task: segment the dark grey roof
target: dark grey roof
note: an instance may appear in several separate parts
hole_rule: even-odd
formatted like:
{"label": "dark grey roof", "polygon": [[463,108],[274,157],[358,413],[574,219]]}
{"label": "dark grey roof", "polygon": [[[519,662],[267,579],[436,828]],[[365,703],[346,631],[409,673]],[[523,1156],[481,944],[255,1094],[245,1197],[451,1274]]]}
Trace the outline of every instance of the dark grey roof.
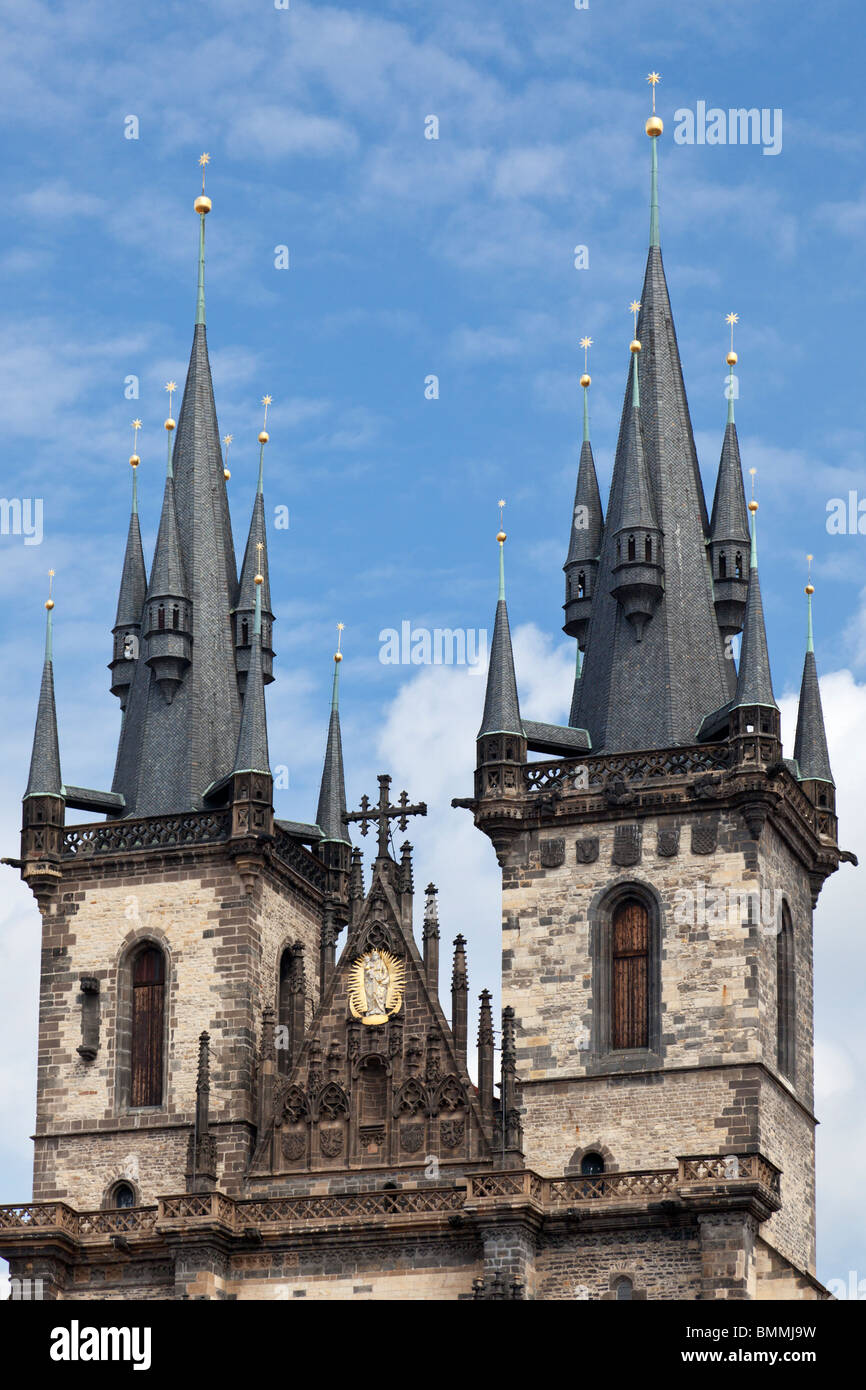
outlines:
{"label": "dark grey roof", "polygon": [[507,608],[505,598],[500,596],[497,606],[488,670],[485,702],[482,722],[478,737],[494,732],[522,734],[523,730],[520,714]]}
{"label": "dark grey roof", "polygon": [[[259,484],[254,502],[249,531],[241,570],[236,608],[243,612],[252,612],[255,607],[255,587],[254,578],[257,572],[261,572],[264,580],[262,587],[262,611],[267,617],[272,618],[267,542],[267,530],[260,468]],[[257,546],[260,542],[262,546],[260,571]]]}
{"label": "dark grey roof", "polygon": [[614,468],[615,486],[612,480],[611,499],[608,515],[608,530],[613,533],[634,528],[658,528],[656,508],[645,455],[640,416],[640,403],[636,379],[639,370],[636,357],[632,361],[632,393],[631,408],[626,414],[620,431]]}
{"label": "dark grey roof", "polygon": [[[595,465],[591,445],[588,439],[583,441],[581,448],[573,509],[569,548],[565,565],[596,558],[599,554],[604,521]],[[578,510],[586,509],[587,519],[586,527],[576,525]]]}
{"label": "dark grey roof", "polygon": [[181,558],[192,609],[191,662],[169,706],[147,664],[148,644],[143,640],[122,724],[113,788],[125,797],[125,815],[152,815],[201,808],[203,792],[232,771],[238,745],[240,710],[231,613],[237,590],[237,574],[204,324],[196,325],[174,447],[174,496]]}
{"label": "dark grey roof", "polygon": [[591,744],[587,731],[579,728],[554,725],[527,720],[523,720],[523,727],[529,749],[538,752],[549,752],[553,754],[568,754],[579,751],[589,751]]}
{"label": "dark grey roof", "polygon": [[67,807],[95,812],[102,812],[117,817],[123,810],[124,806],[123,797],[115,793],[69,785],[64,788],[65,799]]}
{"label": "dark grey roof", "polygon": [[276,819],[274,823],[288,834],[306,843],[319,843],[323,838],[322,831],[318,826],[307,823]]}
{"label": "dark grey roof", "polygon": [[756,546],[753,529],[748,593],[744,618],[736,692],[732,708],[761,705],[776,707],[772,684],[758,571]]}
{"label": "dark grey roof", "polygon": [[747,549],[750,543],[748,521],[737,432],[734,421],[728,421],[724,436],[715,491],[710,527],[711,540],[738,543]]}
{"label": "dark grey roof", "polygon": [[798,711],[794,751],[794,757],[799,766],[800,776],[802,780],[819,780],[834,783],[829,760],[821,698],[814,652],[807,649],[804,664]]}
{"label": "dark grey roof", "polygon": [[324,840],[351,843],[344,817],[347,811],[339,707],[339,664],[335,664],[331,708],[327,740],[316,819]]}
{"label": "dark grey roof", "polygon": [[146,593],[149,598],[167,596],[178,598],[189,598],[181,551],[173,477],[166,476],[163,503],[149,585]]}
{"label": "dark grey roof", "polygon": [[140,621],[147,588],[147,582],[138,515],[136,510],[132,510],[130,517],[115,622],[115,627],[138,625]]}
{"label": "dark grey roof", "polygon": [[63,796],[63,786],[61,776],[51,648],[51,632],[52,622],[50,611],[47,616],[46,635],[46,646],[33,742],[29,775],[25,796],[42,795]]}
{"label": "dark grey roof", "polygon": [[257,600],[249,666],[244,695],[239,734],[234,765],[235,773],[252,771],[266,773],[270,772],[262,658],[261,627],[261,604]]}
{"label": "dark grey roof", "polygon": [[[571,722],[588,730],[594,751],[624,751],[690,744],[704,716],[730,699],[727,664],[714,607],[712,580],[706,552],[707,516],[660,249],[649,248],[637,335],[643,346],[640,356],[640,413],[642,439],[657,524],[663,532],[665,551],[665,591],[639,642],[612,593],[615,558],[614,518],[627,515],[626,499],[621,497],[624,469],[615,467],[578,695]],[[620,433],[633,429],[631,419],[632,373],[629,369]]]}

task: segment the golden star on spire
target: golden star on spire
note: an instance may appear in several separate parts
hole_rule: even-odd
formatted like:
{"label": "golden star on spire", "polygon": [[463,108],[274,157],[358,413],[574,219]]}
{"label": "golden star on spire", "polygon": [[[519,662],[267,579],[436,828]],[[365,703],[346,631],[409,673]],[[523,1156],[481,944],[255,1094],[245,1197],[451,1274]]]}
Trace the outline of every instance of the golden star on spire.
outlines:
{"label": "golden star on spire", "polygon": [[135,431],[141,430],[142,425],[142,421],[139,419],[133,419],[132,425]]}
{"label": "golden star on spire", "polygon": [[233,435],[229,434],[224,436],[223,441],[227,448],[233,441]]}
{"label": "golden star on spire", "polygon": [[737,323],[739,319],[739,315],[735,313],[729,313],[726,317],[726,321],[729,325],[733,325]]}
{"label": "golden star on spire", "polygon": [[736,363],[738,359],[733,347],[734,326],[739,320],[739,314],[732,312],[726,315],[725,321],[730,327],[730,349],[727,355],[726,360],[729,366],[733,367]]}
{"label": "golden star on spire", "polygon": [[585,349],[587,349],[593,344],[593,340],[589,337],[584,337],[580,339],[580,346]]}
{"label": "golden star on spire", "polygon": [[651,85],[652,95],[652,104],[653,116],[655,113],[655,90],[656,86],[661,80],[660,74],[654,71],[647,76],[647,82]]}
{"label": "golden star on spire", "polygon": [[165,384],[165,389],[170,395],[177,389],[177,385],[174,381],[170,381]]}

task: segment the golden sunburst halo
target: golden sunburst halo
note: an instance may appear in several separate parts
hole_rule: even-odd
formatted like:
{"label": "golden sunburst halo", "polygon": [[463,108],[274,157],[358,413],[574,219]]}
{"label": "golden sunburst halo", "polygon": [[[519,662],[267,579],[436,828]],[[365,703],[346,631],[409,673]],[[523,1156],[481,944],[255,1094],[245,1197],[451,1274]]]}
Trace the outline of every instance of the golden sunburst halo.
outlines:
{"label": "golden sunburst halo", "polygon": [[[351,1014],[369,1026],[384,1023],[401,1009],[405,979],[405,962],[386,950],[379,948],[369,951],[355,960],[349,975],[348,1000]],[[384,994],[384,1008],[377,1011],[374,1007],[378,1000],[368,1000],[365,977],[368,968],[387,971],[387,983]],[[386,984],[382,979],[380,987]]]}

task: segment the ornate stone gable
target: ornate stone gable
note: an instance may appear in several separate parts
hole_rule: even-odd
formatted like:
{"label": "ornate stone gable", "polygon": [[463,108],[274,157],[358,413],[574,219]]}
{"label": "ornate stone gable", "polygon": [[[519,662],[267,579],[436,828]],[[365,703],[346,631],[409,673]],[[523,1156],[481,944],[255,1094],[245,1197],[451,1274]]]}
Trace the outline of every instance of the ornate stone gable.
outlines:
{"label": "ornate stone gable", "polygon": [[381,858],[375,862],[371,885],[310,1025],[292,1073],[276,1082],[268,1118],[251,1166],[251,1174],[302,1175],[320,1171],[426,1165],[430,1162],[483,1162],[491,1153],[478,1100],[457,1041],[448,1025],[411,930],[405,923],[401,879],[406,867]]}

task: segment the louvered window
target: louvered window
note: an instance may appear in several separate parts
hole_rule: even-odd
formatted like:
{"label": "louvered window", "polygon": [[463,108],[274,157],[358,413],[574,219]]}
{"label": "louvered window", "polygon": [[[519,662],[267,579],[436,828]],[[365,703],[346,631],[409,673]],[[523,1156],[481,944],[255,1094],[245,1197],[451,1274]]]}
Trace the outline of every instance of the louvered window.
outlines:
{"label": "louvered window", "polygon": [[165,963],[163,953],[155,947],[148,947],[137,956],[133,965],[131,1073],[131,1103],[132,1107],[157,1106],[162,1103],[163,1077],[165,979]]}
{"label": "louvered window", "polygon": [[612,1019],[611,1042],[613,1049],[646,1048],[649,1044],[648,978],[649,974],[649,920],[646,906],[630,898],[617,907],[613,922],[612,957]]}

